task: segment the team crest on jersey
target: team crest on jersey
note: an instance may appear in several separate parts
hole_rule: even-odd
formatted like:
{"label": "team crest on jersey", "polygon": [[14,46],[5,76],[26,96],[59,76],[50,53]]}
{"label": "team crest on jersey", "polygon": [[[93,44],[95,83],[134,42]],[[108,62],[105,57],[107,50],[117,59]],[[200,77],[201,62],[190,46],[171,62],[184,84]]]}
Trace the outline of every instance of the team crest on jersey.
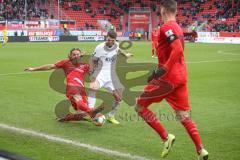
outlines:
{"label": "team crest on jersey", "polygon": [[173,32],[171,29],[167,31],[166,30],[165,34],[167,38],[167,40],[170,44],[171,43],[178,38]]}
{"label": "team crest on jersey", "polygon": [[169,37],[175,34],[173,32],[171,29],[167,31],[166,30],[165,34],[168,38]]}

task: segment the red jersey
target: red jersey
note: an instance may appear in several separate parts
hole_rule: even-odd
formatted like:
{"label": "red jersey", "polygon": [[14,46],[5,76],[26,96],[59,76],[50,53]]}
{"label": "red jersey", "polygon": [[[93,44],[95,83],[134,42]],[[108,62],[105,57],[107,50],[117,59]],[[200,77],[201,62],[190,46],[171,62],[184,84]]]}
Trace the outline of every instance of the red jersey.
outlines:
{"label": "red jersey", "polygon": [[159,34],[158,30],[154,30],[153,32],[152,30],[151,36],[152,42],[158,42],[158,32]]}
{"label": "red jersey", "polygon": [[54,64],[58,68],[62,68],[64,70],[67,81],[67,85],[77,86],[84,87],[84,76],[89,70],[89,65],[85,63],[81,63],[76,65],[72,64],[72,62],[68,59],[64,60],[62,60]]}
{"label": "red jersey", "polygon": [[[184,39],[183,32],[179,25],[174,21],[168,21],[160,28],[159,32],[157,53],[159,66],[164,66],[167,70],[167,74],[161,78],[168,80],[169,80],[175,83],[185,83],[187,80],[186,64],[185,63],[183,51],[184,48]],[[180,45],[181,46],[177,46],[183,50],[179,52],[175,50],[173,51],[171,44],[176,40],[180,40],[180,43],[176,43]]]}

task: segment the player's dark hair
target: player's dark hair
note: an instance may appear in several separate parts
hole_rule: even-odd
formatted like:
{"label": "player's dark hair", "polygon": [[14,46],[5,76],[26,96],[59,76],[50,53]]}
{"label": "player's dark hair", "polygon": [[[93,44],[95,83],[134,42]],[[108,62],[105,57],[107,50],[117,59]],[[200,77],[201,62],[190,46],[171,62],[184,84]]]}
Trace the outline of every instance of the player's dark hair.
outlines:
{"label": "player's dark hair", "polygon": [[162,5],[160,6],[166,9],[166,10],[172,13],[175,13],[177,10],[177,2],[174,0],[162,0],[160,4]]}
{"label": "player's dark hair", "polygon": [[117,38],[117,34],[114,30],[110,30],[109,32],[108,30],[107,37],[113,38],[111,39],[116,39]]}
{"label": "player's dark hair", "polygon": [[72,54],[72,52],[76,50],[80,52],[81,54],[81,50],[78,48],[73,48],[70,50],[70,54]]}

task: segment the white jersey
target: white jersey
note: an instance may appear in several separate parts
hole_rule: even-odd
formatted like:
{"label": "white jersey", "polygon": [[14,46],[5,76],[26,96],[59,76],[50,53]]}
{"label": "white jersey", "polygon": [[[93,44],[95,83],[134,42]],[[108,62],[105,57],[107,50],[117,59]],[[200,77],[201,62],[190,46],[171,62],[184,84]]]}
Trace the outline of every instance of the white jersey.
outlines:
{"label": "white jersey", "polygon": [[121,88],[123,88],[118,78],[116,71],[116,65],[119,48],[119,44],[116,42],[110,49],[109,47],[105,45],[105,42],[100,44],[95,48],[95,50],[92,56],[93,56],[93,58],[98,60],[98,64],[97,69],[96,67],[93,75],[94,75],[100,84],[100,88],[103,87],[108,89],[112,91],[113,90]]}
{"label": "white jersey", "polygon": [[92,56],[98,59],[98,66],[97,70],[105,72],[109,72],[110,73],[115,70],[116,63],[118,51],[119,51],[119,44],[117,42],[110,48],[105,45],[105,42],[103,42],[96,47],[94,52]]}

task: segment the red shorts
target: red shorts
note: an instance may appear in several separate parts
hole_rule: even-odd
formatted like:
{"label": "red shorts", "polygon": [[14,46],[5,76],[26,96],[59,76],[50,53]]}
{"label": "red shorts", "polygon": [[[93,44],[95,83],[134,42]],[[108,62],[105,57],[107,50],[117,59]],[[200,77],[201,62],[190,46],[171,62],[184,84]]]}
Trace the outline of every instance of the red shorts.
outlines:
{"label": "red shorts", "polygon": [[152,42],[152,49],[157,49],[158,43],[156,42]]}
{"label": "red shorts", "polygon": [[75,110],[79,110],[80,109],[76,107],[78,106],[76,105],[74,100],[73,97],[75,95],[81,95],[81,101],[87,105],[88,103],[87,99],[87,95],[85,91],[85,88],[83,87],[75,86],[71,86],[67,85],[66,88],[66,97],[71,101],[72,105],[73,106]]}
{"label": "red shorts", "polygon": [[160,79],[157,80],[155,79],[150,82],[144,87],[144,92],[138,97],[137,102],[140,106],[147,107],[153,103],[161,102],[164,98],[175,110],[183,110],[185,111],[190,110],[189,100],[188,95],[187,85],[186,83],[182,84],[176,84],[176,85],[164,80]]}

